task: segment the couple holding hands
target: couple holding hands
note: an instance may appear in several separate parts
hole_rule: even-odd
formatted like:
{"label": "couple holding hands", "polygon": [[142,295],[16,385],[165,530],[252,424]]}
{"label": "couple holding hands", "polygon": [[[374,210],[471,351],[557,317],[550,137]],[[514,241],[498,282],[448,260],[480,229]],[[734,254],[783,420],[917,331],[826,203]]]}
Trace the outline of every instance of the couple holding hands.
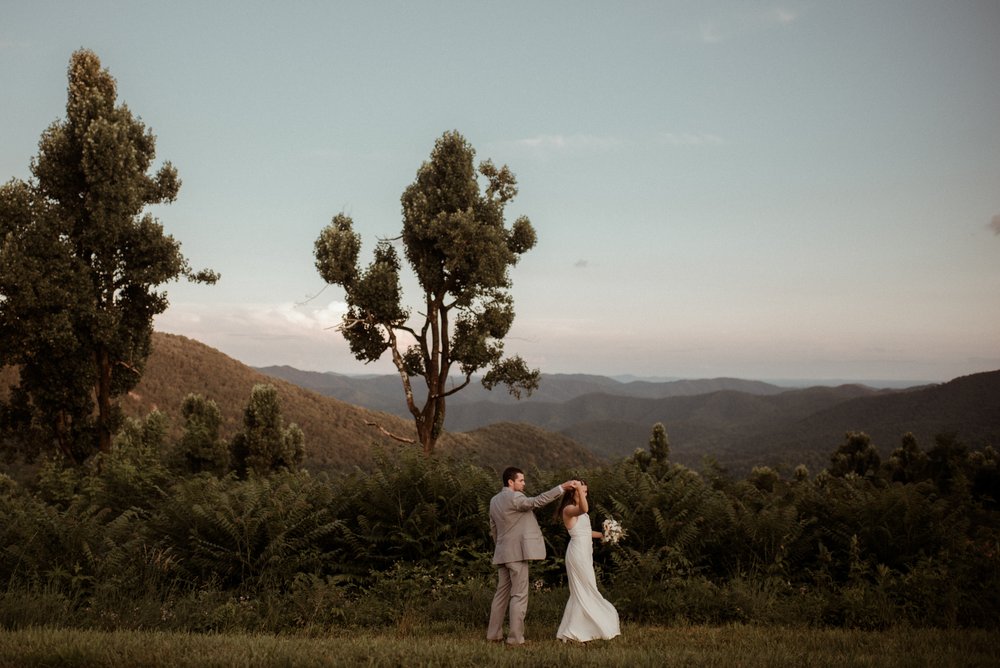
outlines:
{"label": "couple holding hands", "polygon": [[598,592],[593,564],[593,539],[603,537],[601,532],[593,531],[588,513],[587,485],[579,480],[569,480],[535,497],[527,497],[523,492],[525,485],[524,473],[516,467],[508,467],[503,474],[503,488],[490,501],[490,531],[496,545],[493,562],[498,568],[498,587],[492,603],[487,639],[498,642],[503,641],[503,623],[509,607],[509,628],[506,642],[511,645],[524,645],[524,626],[529,590],[528,561],[545,559],[546,555],[543,537],[533,511],[562,497],[558,513],[570,536],[565,559],[570,594],[556,638],[565,641],[584,642],[595,639],[610,639],[620,634],[618,611]]}

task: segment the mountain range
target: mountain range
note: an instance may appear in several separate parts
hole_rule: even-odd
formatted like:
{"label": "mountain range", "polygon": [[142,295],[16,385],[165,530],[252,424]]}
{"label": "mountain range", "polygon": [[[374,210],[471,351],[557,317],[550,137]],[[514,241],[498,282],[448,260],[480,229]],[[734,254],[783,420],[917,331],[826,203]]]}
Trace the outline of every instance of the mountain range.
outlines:
{"label": "mountain range", "polygon": [[[866,431],[885,458],[901,441],[902,435],[911,431],[926,450],[938,435],[953,434],[972,448],[1000,444],[1000,370],[958,378],[946,383],[899,389],[882,389],[856,384],[791,389],[759,381],[725,378],[695,380],[622,382],[603,376],[565,374],[543,375],[538,391],[518,402],[499,389],[489,393],[476,382],[449,398],[447,427],[450,431],[466,432],[499,423],[528,424],[563,435],[605,459],[616,459],[646,446],[655,422],[664,423],[671,445],[671,459],[699,469],[707,456],[735,473],[744,473],[757,464],[787,469],[801,463],[816,471],[825,467],[848,431]],[[406,413],[398,376],[357,377],[274,366],[258,369],[263,373],[345,401],[405,417]]]}
{"label": "mountain range", "polygon": [[[961,377],[946,383],[901,389],[880,389],[860,385],[822,386],[793,389],[759,381],[728,378],[663,381],[621,381],[602,376],[578,374],[542,375],[540,389],[518,402],[500,389],[489,393],[476,382],[449,398],[446,431],[437,445],[440,455],[459,457],[499,471],[509,464],[552,471],[591,466],[629,455],[637,448],[647,448],[653,425],[661,421],[667,429],[672,460],[700,470],[708,457],[738,476],[759,464],[786,470],[804,463],[815,473],[824,468],[848,431],[868,432],[884,459],[899,445],[902,434],[911,431],[926,450],[938,434],[952,434],[971,448],[1000,445],[1000,370]],[[304,371],[288,367],[252,368],[202,343],[185,337],[157,332],[141,383],[120,401],[126,415],[139,418],[155,408],[168,416],[175,437],[184,428],[179,409],[187,393],[198,393],[217,402],[223,415],[223,437],[230,438],[241,428],[243,412],[255,383],[271,383],[278,389],[284,420],[297,423],[306,435],[306,465],[309,470],[339,472],[371,466],[373,451],[419,446],[401,444],[384,433],[414,437],[413,420],[405,410],[399,376],[355,376]],[[0,369],[0,401],[6,400],[7,388],[17,379],[13,369]]]}

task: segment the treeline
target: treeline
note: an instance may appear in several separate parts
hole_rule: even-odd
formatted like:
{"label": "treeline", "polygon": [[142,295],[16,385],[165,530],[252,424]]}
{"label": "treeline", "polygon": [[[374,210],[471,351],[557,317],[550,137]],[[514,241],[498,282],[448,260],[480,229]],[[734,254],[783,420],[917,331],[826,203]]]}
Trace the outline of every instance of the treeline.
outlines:
{"label": "treeline", "polygon": [[[127,422],[111,450],[80,467],[46,461],[32,480],[19,483],[0,475],[0,627],[11,628],[47,624],[105,628],[282,631],[340,626],[485,625],[494,584],[486,506],[500,485],[497,474],[462,460],[424,456],[407,446],[379,451],[373,470],[337,476],[314,475],[276,457],[269,466],[203,465],[196,474],[189,442],[169,440],[163,418],[156,414]],[[995,628],[1000,620],[1000,525],[997,456],[992,448],[972,452],[945,435],[926,450],[908,436],[884,463],[864,434],[849,434],[824,471],[814,475],[801,466],[788,479],[765,467],[737,480],[711,464],[701,474],[670,461],[666,433],[658,424],[648,447],[612,465],[559,471],[528,471],[529,491],[548,488],[569,475],[588,480],[595,523],[608,516],[618,519],[628,532],[621,545],[594,548],[600,585],[625,620],[646,623],[746,623],[884,628],[893,625]],[[567,595],[562,558],[567,534],[546,509],[539,512],[551,557],[533,566],[532,618],[557,622]],[[280,428],[274,438],[294,446],[285,454],[294,458],[295,430]],[[218,463],[219,450],[202,459]]]}

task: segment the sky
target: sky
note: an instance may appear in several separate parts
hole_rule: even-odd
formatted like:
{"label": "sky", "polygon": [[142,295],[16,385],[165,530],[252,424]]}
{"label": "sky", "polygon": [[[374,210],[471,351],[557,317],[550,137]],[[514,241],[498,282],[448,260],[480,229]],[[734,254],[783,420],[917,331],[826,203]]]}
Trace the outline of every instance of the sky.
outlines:
{"label": "sky", "polygon": [[[376,240],[400,234],[400,197],[444,131],[458,130],[476,150],[476,158],[506,165],[518,176],[519,196],[508,205],[508,221],[528,215],[539,241],[510,273],[517,317],[504,348],[545,373],[589,373],[616,376],[938,382],[1000,367],[1000,2],[901,0],[756,2],[752,0],[624,2],[562,1],[191,2],[0,0],[0,181],[27,177],[42,131],[65,115],[67,65],[74,49],[91,48],[117,81],[119,98],[157,135],[157,162],[172,161],[183,182],[177,201],[151,210],[196,269],[212,268],[223,276],[215,287],[181,282],[165,285],[171,306],[155,320],[155,329],[192,337],[252,366],[280,365],[342,373],[393,373],[388,360],[366,365],[354,359],[335,328],[345,307],[342,289],[325,285],[314,268],[313,242],[336,213],[349,213],[363,239],[362,264],[369,263]],[[416,313],[421,300],[414,280],[404,279],[406,299]]]}

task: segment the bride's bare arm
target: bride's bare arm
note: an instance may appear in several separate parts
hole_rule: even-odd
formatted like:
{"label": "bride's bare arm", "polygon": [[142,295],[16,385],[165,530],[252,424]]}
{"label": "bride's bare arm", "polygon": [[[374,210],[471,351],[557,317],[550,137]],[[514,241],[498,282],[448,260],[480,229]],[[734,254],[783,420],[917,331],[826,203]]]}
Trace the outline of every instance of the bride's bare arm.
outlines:
{"label": "bride's bare arm", "polygon": [[581,493],[579,487],[576,487],[574,497],[574,503],[565,506],[562,510],[562,519],[565,527],[569,530],[575,525],[577,517],[587,512],[588,508],[586,496]]}

